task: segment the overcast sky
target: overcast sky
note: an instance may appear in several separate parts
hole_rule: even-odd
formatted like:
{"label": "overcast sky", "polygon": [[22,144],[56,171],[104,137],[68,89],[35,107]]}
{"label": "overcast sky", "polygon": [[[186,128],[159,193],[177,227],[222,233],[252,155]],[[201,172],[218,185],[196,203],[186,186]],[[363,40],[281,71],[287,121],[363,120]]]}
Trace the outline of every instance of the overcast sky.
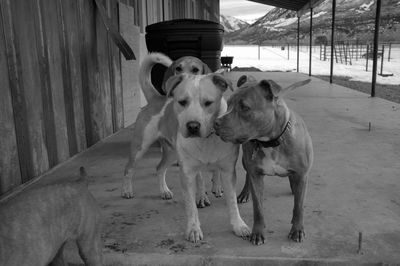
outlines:
{"label": "overcast sky", "polygon": [[273,7],[249,1],[243,0],[220,0],[221,14],[226,15],[232,16],[249,22],[254,22],[258,18],[264,15],[273,8]]}

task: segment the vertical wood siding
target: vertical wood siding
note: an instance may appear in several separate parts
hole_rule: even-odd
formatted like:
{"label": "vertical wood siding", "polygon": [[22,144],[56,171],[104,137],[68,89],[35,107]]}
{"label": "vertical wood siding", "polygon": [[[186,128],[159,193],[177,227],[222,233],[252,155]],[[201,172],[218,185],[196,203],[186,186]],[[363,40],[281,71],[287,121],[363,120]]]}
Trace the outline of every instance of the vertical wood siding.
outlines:
{"label": "vertical wood siding", "polygon": [[[41,174],[127,125],[127,121],[132,122],[140,107],[140,96],[136,73],[139,67],[141,51],[140,45],[143,41],[146,25],[162,21],[183,18],[208,19],[219,22],[219,0],[100,0],[115,26],[121,25],[119,3],[132,7],[130,23],[136,25],[129,29],[124,29],[125,33],[129,33],[130,42],[138,59],[128,68],[118,49],[107,32],[93,0],[0,0],[0,171],[0,195]],[[124,95],[133,95],[133,99],[126,100]]]}
{"label": "vertical wood siding", "polygon": [[[44,172],[109,135],[123,128],[124,120],[120,53],[108,34],[92,0],[0,0],[0,146],[0,195],[21,184],[44,173]],[[112,21],[118,26],[118,0],[102,1]]]}

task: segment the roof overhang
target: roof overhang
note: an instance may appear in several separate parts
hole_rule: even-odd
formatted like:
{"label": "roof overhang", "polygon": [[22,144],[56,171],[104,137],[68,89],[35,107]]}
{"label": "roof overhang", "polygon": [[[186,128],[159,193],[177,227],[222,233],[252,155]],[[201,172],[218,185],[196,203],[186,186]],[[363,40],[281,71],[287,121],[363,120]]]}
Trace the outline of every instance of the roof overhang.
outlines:
{"label": "roof overhang", "polygon": [[299,17],[308,12],[309,12],[310,8],[313,8],[325,0],[247,0],[249,1],[256,2],[262,4],[269,5],[285,9],[297,11],[297,14]]}

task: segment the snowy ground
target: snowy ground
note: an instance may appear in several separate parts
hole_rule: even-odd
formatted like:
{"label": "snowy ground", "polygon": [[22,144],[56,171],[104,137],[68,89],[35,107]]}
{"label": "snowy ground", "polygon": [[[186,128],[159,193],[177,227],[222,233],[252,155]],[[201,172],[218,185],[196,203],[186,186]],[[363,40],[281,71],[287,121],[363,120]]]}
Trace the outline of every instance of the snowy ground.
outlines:
{"label": "snowy ground", "polygon": [[[255,67],[265,71],[296,71],[297,61],[297,48],[293,45],[288,53],[287,46],[283,51],[280,47],[265,46],[260,48],[260,61],[258,58],[258,46],[234,46],[226,45],[222,52],[221,56],[234,56],[232,67]],[[366,58],[356,60],[352,59],[352,65],[341,63],[334,63],[334,76],[346,76],[357,81],[371,82],[372,78],[372,60],[369,60],[368,71],[366,71]],[[387,61],[387,54],[383,66],[383,73],[387,74],[391,73],[394,76],[388,77],[377,76],[377,83],[383,84],[400,85],[400,45],[393,45],[391,51],[390,62]],[[320,55],[319,46],[312,48],[312,75],[330,75],[330,60],[324,61],[320,60]],[[303,73],[309,73],[309,57],[308,46],[300,46],[299,63],[299,71]],[[380,73],[381,62],[378,58],[378,73]]]}

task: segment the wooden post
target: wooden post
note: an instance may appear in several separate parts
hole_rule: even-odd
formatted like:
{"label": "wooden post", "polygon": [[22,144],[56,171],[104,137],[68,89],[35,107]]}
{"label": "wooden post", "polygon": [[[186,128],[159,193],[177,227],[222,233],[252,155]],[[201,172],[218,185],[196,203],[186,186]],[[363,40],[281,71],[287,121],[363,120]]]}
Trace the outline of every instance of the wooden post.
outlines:
{"label": "wooden post", "polygon": [[288,42],[287,46],[288,54],[288,60],[289,60],[290,46]]}
{"label": "wooden post", "polygon": [[366,57],[366,71],[368,71],[368,67],[369,53],[369,46],[367,43]]}
{"label": "wooden post", "polygon": [[300,26],[300,17],[298,17],[297,28],[297,72],[299,72],[299,42]]}
{"label": "wooden post", "polygon": [[378,49],[379,33],[381,6],[381,0],[377,0],[376,5],[375,27],[374,39],[373,56],[373,64],[371,93],[371,97],[375,97],[376,76],[377,74],[377,59]]}
{"label": "wooden post", "polygon": [[309,51],[309,76],[311,76],[312,64],[312,28],[313,12],[313,8],[310,8],[310,41],[309,46],[310,44]]}
{"label": "wooden post", "polygon": [[381,64],[380,75],[384,74],[383,73],[383,69],[384,55],[384,45],[382,45],[382,49]]}

